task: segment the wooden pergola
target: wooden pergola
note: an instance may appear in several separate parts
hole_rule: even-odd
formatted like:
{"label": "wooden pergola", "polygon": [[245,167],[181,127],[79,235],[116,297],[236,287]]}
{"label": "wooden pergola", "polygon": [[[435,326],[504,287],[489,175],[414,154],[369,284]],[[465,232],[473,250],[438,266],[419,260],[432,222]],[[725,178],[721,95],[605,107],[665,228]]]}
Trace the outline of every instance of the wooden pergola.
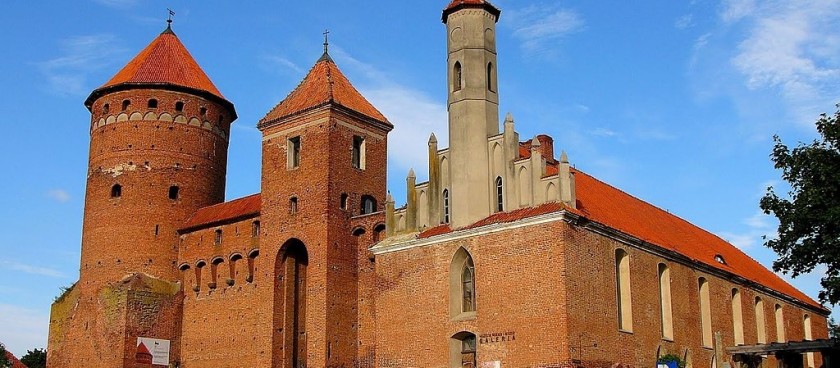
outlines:
{"label": "wooden pergola", "polygon": [[747,345],[726,348],[727,353],[733,356],[733,360],[738,363],[743,368],[756,368],[760,366],[763,356],[774,355],[777,359],[779,363],[779,368],[808,368],[803,366],[804,353],[820,353],[823,361],[823,366],[813,368],[840,368],[840,340],[828,339],[819,340]]}

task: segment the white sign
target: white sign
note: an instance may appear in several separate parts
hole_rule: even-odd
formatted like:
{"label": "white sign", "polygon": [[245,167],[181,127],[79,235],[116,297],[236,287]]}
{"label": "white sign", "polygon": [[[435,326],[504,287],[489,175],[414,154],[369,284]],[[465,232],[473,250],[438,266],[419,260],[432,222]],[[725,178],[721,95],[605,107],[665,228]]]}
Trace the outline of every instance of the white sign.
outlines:
{"label": "white sign", "polygon": [[152,365],[160,365],[169,366],[170,342],[169,340],[138,337],[137,346],[143,343],[152,355]]}

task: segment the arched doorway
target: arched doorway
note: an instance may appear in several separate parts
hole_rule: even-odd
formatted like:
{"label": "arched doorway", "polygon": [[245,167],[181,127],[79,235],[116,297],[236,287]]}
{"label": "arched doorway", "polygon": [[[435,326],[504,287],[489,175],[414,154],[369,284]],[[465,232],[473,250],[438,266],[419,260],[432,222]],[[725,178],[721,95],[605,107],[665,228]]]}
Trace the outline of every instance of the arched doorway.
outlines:
{"label": "arched doorway", "polygon": [[306,331],[306,272],[308,264],[308,254],[305,246],[299,239],[289,239],[280,249],[275,262],[274,285],[274,316],[273,345],[275,368],[298,368],[307,366]]}

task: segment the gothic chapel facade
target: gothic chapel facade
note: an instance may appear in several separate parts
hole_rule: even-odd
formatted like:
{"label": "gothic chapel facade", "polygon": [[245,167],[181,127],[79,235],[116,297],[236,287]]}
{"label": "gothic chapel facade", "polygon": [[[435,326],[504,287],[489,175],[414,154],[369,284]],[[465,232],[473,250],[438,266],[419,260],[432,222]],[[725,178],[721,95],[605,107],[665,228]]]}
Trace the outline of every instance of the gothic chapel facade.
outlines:
{"label": "gothic chapel facade", "polygon": [[[398,209],[386,191],[387,136],[395,126],[355,89],[326,51],[296,88],[257,123],[262,135],[262,192],[224,202],[228,139],[236,112],[169,27],[84,102],[91,113],[90,144],[79,281],[52,305],[48,354],[49,367],[277,367],[583,367],[653,366],[658,354],[674,353],[695,367],[714,367],[730,361],[722,347],[826,338],[828,310],[722,239],[572,167],[565,153],[555,158],[553,138],[543,135],[520,141],[510,114],[500,126],[495,33],[501,11],[485,0],[453,0],[441,16],[447,30],[447,74],[450,147],[439,148],[433,133],[429,141],[429,181],[417,184],[413,171],[407,176],[407,203]],[[804,367],[820,367],[820,355],[803,355]]]}

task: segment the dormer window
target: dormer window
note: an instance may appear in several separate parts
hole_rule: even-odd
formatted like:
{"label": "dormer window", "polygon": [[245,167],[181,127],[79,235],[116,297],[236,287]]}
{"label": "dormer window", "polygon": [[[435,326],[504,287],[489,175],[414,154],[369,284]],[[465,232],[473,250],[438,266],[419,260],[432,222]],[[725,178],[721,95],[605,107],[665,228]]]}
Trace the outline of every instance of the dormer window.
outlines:
{"label": "dormer window", "polygon": [[714,256],[714,260],[719,263],[725,265],[727,264],[725,260],[722,255],[718,254]]}

